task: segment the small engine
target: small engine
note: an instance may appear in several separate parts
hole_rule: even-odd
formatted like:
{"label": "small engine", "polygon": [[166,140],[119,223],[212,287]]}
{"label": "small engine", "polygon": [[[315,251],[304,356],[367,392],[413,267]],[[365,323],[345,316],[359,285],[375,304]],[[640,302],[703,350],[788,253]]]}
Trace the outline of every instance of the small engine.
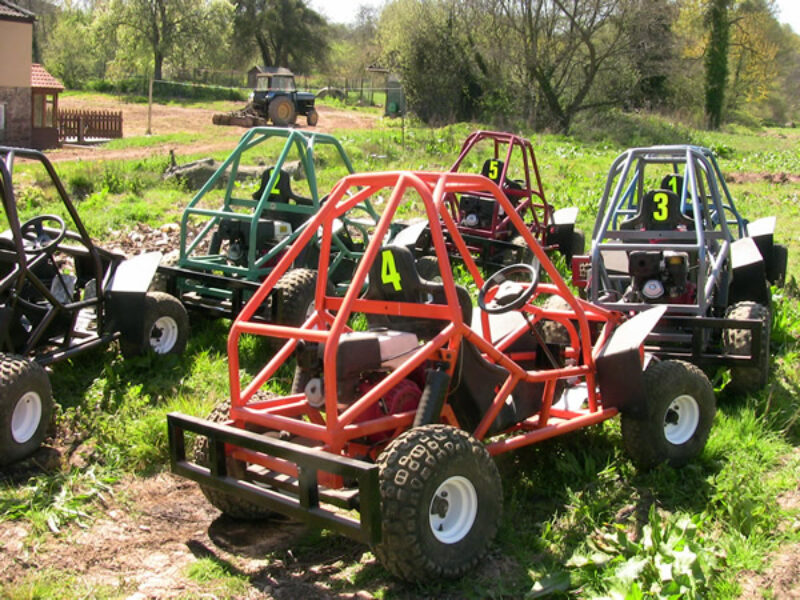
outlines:
{"label": "small engine", "polygon": [[[349,404],[373,387],[390,372],[406,360],[407,355],[420,347],[416,334],[385,329],[376,329],[366,332],[351,332],[342,334],[337,350],[338,403]],[[310,406],[321,409],[324,405],[324,390],[323,367],[324,346],[318,343],[299,341],[296,350],[297,364],[305,382],[304,393]],[[413,408],[418,403],[421,392],[418,383],[406,379],[382,399],[383,410],[388,414]],[[370,409],[361,419],[368,419],[378,417]],[[417,391],[411,390],[405,382],[412,384]]]}
{"label": "small engine", "polygon": [[473,228],[490,229],[492,224],[492,219],[494,214],[495,204],[493,199],[483,198],[465,195],[461,197],[459,205],[460,217],[460,225],[466,227]]}
{"label": "small engine", "polygon": [[[247,258],[250,240],[250,222],[244,220],[222,219],[218,229],[212,236],[209,252],[213,254],[219,254],[222,248],[222,241],[227,242],[226,255],[227,260],[234,265],[247,266]],[[292,227],[288,222],[277,220],[271,220],[261,219],[258,224],[256,233],[257,237],[256,242],[259,254],[263,254],[273,246],[292,234]]]}
{"label": "small engine", "polygon": [[629,273],[631,277],[631,283],[623,296],[624,302],[668,303],[675,304],[684,304],[694,302],[696,287],[688,278],[688,253],[676,251],[642,250],[640,251],[631,251],[629,255]]}

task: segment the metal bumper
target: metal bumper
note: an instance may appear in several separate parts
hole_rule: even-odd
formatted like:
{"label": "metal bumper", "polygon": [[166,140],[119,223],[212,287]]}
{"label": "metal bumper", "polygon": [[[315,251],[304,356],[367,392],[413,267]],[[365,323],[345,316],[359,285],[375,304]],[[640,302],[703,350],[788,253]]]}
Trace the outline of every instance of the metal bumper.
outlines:
{"label": "metal bumper", "polygon": [[[684,317],[667,315],[661,321],[661,325],[665,325],[667,331],[663,332],[656,330],[649,335],[645,343],[645,349],[663,359],[675,359],[688,361],[700,366],[759,367],[762,354],[762,344],[767,342],[763,339],[762,322],[756,319],[740,320],[736,319],[688,316]],[[749,330],[751,334],[750,355],[730,355],[721,348],[721,342],[711,343],[710,338],[714,338],[725,329],[736,329]]]}
{"label": "metal bumper", "polygon": [[[211,487],[319,528],[326,528],[361,542],[369,544],[380,542],[381,534],[380,501],[377,465],[329,453],[233,427],[178,413],[170,413],[167,417],[171,470],[204,486]],[[225,444],[283,460],[296,465],[298,476],[290,481],[282,480],[279,488],[232,476],[227,472]],[[209,468],[186,459],[185,432],[190,432],[209,438]],[[357,493],[348,500],[320,486],[317,475],[321,472],[329,473],[357,483]],[[361,514],[358,519],[336,510],[337,506],[351,511],[356,510]]]}

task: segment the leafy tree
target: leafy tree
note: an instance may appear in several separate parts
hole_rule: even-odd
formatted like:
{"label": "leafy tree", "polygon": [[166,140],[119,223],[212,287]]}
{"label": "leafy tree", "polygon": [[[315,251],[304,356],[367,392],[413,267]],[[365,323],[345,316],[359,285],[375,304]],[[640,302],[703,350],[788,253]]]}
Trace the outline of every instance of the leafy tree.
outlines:
{"label": "leafy tree", "polygon": [[324,62],[329,46],[327,26],[323,17],[308,6],[306,0],[235,0],[235,37],[238,44],[248,50],[255,43],[264,66],[285,66],[297,71],[306,72],[314,65]]}
{"label": "leafy tree", "polygon": [[43,52],[43,58],[47,67],[52,74],[61,80],[66,87],[72,89],[80,88],[84,82],[94,74],[94,62],[90,17],[80,11],[64,11],[57,21],[45,45]]}
{"label": "leafy tree", "polygon": [[705,57],[706,76],[705,81],[705,106],[708,128],[717,130],[721,124],[728,73],[728,49],[730,41],[730,23],[728,15],[728,11],[731,0],[710,0],[705,17],[705,21],[710,30],[710,38]]}
{"label": "leafy tree", "polygon": [[128,30],[134,34],[123,39],[138,49],[143,46],[148,49],[152,57],[154,79],[159,80],[163,78],[163,67],[166,60],[178,45],[186,43],[203,32],[207,6],[207,2],[197,2],[193,0],[111,0],[109,11],[112,21],[118,26]]}

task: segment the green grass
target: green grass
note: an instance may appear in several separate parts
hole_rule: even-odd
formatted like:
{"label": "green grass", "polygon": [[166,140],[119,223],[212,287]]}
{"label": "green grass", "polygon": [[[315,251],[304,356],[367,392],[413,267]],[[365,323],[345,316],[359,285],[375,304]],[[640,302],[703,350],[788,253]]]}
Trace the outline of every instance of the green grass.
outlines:
{"label": "green grass", "polygon": [[[409,586],[391,579],[365,548],[326,532],[312,533],[291,551],[302,561],[331,556],[330,586],[341,594],[366,590],[378,597],[539,597],[549,591],[553,597],[686,598],[737,598],[741,572],[769,568],[769,554],[786,543],[799,544],[798,512],[780,508],[779,495],[796,490],[800,472],[800,407],[800,304],[795,284],[774,295],[773,369],[767,389],[750,397],[734,397],[724,391],[718,395],[718,413],[707,448],[700,459],[678,471],[664,467],[645,473],[637,472],[621,450],[621,434],[616,420],[498,458],[504,484],[504,518],[487,566],[458,581]],[[121,360],[114,347],[55,365],[51,378],[59,407],[58,432],[84,446],[91,467],[38,476],[24,483],[0,483],[0,521],[18,520],[29,523],[31,541],[92,523],[104,496],[127,474],[144,477],[167,469],[165,413],[174,410],[202,416],[227,395],[226,339],[229,323],[194,321],[190,345],[182,358]],[[125,230],[139,220],[154,225],[176,220],[192,193],[160,180],[166,156],[135,160],[61,163],[56,166],[71,191],[82,191],[78,207],[93,234],[102,240],[110,229]],[[599,134],[588,141],[521,131],[533,140],[547,196],[555,206],[579,205],[581,227],[589,231],[610,163],[623,148],[620,142]],[[397,120],[385,120],[374,130],[338,132],[358,171],[405,169],[442,170],[454,160],[463,138],[480,124],[463,124],[431,130],[407,120],[404,137]],[[800,172],[797,132],[780,130],[749,132],[738,129],[720,133],[688,131],[693,141],[719,148],[723,173]],[[800,278],[796,257],[800,251],[799,184],[756,181],[730,186],[741,212],[751,219],[772,214],[779,216],[777,240],[790,246],[789,276]],[[9,598],[103,597],[119,595],[102,587],[86,588],[76,573],[29,573],[0,592]],[[252,594],[251,583],[228,565],[204,557],[192,564],[184,575],[221,597]],[[56,212],[52,191],[39,188],[44,179],[26,166],[19,181],[25,190],[19,199],[23,219],[42,212]],[[263,365],[264,347],[249,339],[241,350],[245,379]],[[325,171],[326,155],[321,153],[320,189],[329,190],[344,171]],[[192,137],[179,135],[149,138],[151,142],[190,142]],[[142,138],[118,142],[122,148],[146,143]],[[288,386],[287,372],[277,385]],[[668,138],[670,125],[659,128]]]}

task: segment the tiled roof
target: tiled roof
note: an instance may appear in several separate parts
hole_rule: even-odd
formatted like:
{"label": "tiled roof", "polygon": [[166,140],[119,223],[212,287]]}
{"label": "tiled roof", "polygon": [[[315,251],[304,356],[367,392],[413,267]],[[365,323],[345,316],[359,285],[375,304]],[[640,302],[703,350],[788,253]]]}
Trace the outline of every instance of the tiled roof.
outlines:
{"label": "tiled roof", "polygon": [[54,77],[46,71],[42,65],[35,63],[31,64],[31,87],[33,88],[65,90],[64,86]]}
{"label": "tiled roof", "polygon": [[0,0],[0,20],[5,20],[26,21],[33,22],[35,18],[35,14],[6,0]]}

